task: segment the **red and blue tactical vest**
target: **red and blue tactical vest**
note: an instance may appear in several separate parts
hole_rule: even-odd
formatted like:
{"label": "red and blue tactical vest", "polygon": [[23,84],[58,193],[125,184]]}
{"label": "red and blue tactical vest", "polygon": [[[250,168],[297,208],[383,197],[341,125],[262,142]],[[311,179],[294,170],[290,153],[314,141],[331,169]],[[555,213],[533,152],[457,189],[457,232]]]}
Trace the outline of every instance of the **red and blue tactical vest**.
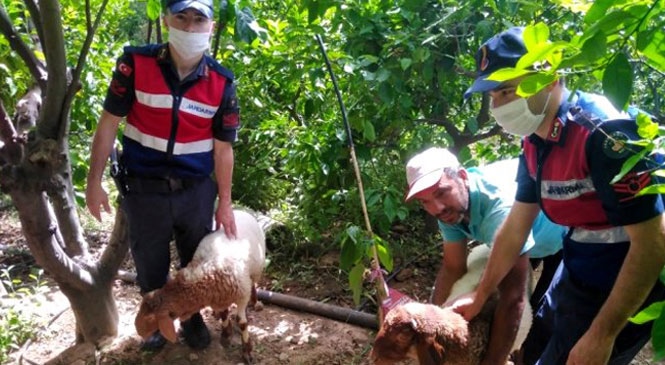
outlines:
{"label": "red and blue tactical vest", "polygon": [[204,74],[177,93],[172,91],[164,78],[155,49],[146,49],[143,53],[139,47],[133,55],[135,78],[135,101],[128,115],[123,135],[123,162],[129,174],[148,177],[198,177],[209,176],[214,169],[213,150],[213,118],[221,105],[226,83],[232,81],[232,76],[209,65],[210,61],[207,56],[204,62]]}

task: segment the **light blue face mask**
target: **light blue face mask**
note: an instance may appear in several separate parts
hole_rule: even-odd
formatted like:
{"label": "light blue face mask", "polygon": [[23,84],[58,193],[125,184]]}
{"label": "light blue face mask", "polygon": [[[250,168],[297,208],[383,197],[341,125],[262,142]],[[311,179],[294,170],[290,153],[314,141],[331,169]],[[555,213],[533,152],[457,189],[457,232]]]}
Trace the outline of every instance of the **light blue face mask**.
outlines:
{"label": "light blue face mask", "polygon": [[521,97],[515,100],[498,107],[489,109],[491,113],[497,122],[503,129],[509,133],[521,136],[528,136],[534,133],[543,121],[551,95],[551,91],[547,97],[544,107],[541,113],[536,115],[532,113],[528,106],[527,99]]}

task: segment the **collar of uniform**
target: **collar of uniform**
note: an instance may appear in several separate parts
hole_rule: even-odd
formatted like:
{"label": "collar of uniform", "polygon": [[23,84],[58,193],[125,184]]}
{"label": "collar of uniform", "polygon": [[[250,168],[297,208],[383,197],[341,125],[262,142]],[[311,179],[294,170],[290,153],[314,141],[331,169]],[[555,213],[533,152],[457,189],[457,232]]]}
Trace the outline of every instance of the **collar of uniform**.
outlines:
{"label": "collar of uniform", "polygon": [[542,139],[534,133],[528,137],[531,142],[541,141],[541,143],[546,143],[563,145],[567,128],[565,128],[567,123],[567,114],[571,107],[577,104],[578,96],[575,92],[572,94],[567,88],[563,87],[560,107],[554,120],[551,124],[546,138]]}
{"label": "collar of uniform", "polygon": [[[163,65],[167,65],[174,70],[174,65],[173,60],[170,54],[170,50],[168,46],[168,43],[164,43],[157,53],[157,57],[158,63]],[[207,77],[209,73],[208,67],[205,54],[204,54],[196,68],[195,72],[194,72],[185,79],[191,79],[194,74],[198,77]]]}
{"label": "collar of uniform", "polygon": [[563,145],[565,140],[566,130],[567,130],[565,122],[564,123],[560,117],[556,117],[551,124],[546,138],[542,138],[535,133],[534,133],[527,137],[529,141],[537,145],[550,144],[554,144]]}

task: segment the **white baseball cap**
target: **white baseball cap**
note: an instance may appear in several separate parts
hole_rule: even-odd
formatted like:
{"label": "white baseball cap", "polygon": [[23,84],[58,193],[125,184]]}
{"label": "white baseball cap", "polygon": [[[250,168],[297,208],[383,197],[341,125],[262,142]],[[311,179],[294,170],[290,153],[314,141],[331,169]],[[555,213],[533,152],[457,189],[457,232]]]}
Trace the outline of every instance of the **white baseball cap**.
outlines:
{"label": "white baseball cap", "polygon": [[405,201],[409,200],[418,193],[438,183],[443,173],[445,168],[459,169],[461,167],[459,162],[455,156],[446,149],[442,148],[433,147],[419,153],[411,158],[406,165],[406,175],[409,188]]}

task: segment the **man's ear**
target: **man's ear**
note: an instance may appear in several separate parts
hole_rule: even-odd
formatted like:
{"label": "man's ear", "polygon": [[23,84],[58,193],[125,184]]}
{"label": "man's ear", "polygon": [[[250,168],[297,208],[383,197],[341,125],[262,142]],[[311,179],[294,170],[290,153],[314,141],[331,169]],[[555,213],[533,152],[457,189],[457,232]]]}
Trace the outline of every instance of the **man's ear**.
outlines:
{"label": "man's ear", "polygon": [[459,177],[463,179],[464,180],[468,180],[468,174],[465,168],[461,167],[460,167],[457,173]]}

